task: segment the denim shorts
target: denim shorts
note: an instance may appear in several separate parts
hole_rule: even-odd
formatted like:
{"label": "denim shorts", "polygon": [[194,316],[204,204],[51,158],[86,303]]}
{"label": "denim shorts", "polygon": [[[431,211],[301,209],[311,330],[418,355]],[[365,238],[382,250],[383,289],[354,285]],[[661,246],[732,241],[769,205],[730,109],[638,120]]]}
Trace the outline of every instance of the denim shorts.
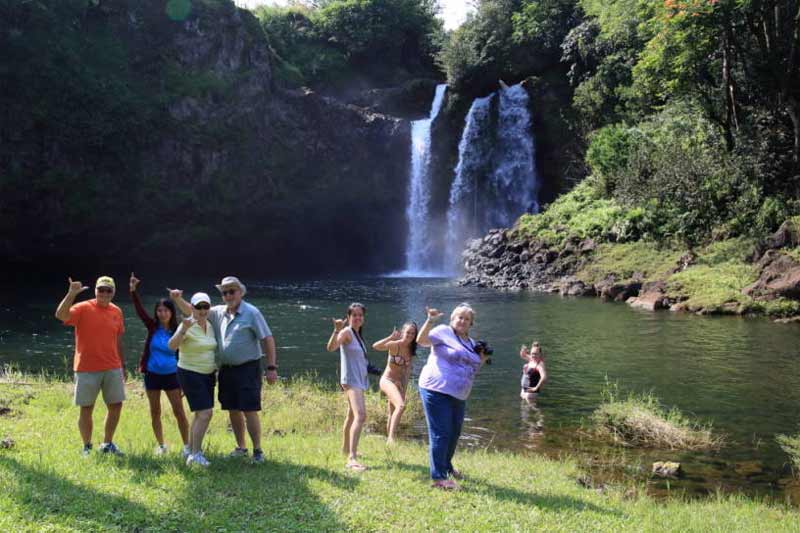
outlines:
{"label": "denim shorts", "polygon": [[177,378],[190,407],[190,411],[194,412],[213,408],[214,400],[214,389],[216,382],[216,374],[213,372],[209,374],[204,374],[184,369],[179,367],[177,370]]}

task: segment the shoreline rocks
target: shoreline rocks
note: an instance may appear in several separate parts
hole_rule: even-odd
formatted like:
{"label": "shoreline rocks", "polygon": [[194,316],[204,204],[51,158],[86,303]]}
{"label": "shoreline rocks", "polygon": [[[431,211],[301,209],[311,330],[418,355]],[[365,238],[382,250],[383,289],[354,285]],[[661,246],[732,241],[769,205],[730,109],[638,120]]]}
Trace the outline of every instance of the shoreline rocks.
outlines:
{"label": "shoreline rocks", "polygon": [[[595,239],[569,236],[558,246],[549,245],[540,239],[522,237],[513,229],[491,229],[484,237],[470,241],[462,255],[465,272],[458,284],[512,291],[526,290],[555,293],[565,297],[582,296],[594,296],[606,301],[625,302],[633,308],[648,311],[668,310],[674,312],[687,312],[703,315],[719,314],[742,315],[754,313],[753,305],[733,300],[710,306],[699,306],[686,301],[687,297],[670,291],[666,280],[672,275],[690,269],[697,261],[697,255],[691,250],[684,253],[660,279],[647,279],[642,272],[635,272],[628,278],[621,278],[617,273],[609,272],[601,279],[592,283],[576,276],[584,266],[591,264],[599,244]],[[781,249],[800,243],[800,232],[788,220],[779,230],[757,246],[751,257],[760,274],[756,281],[741,291],[758,304],[779,299],[800,300],[800,262]],[[781,322],[800,322],[800,318],[781,318]]]}

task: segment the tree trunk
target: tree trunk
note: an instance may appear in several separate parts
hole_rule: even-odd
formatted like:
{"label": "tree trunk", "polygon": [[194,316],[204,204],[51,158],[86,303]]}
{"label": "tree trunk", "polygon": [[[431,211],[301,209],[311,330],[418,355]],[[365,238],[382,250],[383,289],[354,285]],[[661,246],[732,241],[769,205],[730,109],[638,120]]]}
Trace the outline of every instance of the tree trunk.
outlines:
{"label": "tree trunk", "polygon": [[792,122],[793,126],[794,141],[793,148],[793,160],[796,165],[800,159],[800,106],[798,106],[798,101],[793,97],[788,97],[786,104],[786,108]]}

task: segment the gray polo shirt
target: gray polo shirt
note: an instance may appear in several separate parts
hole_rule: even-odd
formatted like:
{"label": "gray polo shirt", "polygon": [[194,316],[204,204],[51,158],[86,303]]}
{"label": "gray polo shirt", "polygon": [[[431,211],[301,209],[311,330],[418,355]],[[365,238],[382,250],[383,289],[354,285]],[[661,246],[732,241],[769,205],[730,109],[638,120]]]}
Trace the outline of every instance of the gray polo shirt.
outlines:
{"label": "gray polo shirt", "polygon": [[215,330],[218,341],[217,353],[220,365],[239,365],[254,360],[259,360],[263,355],[260,340],[273,335],[262,313],[254,306],[242,300],[234,315],[228,314],[226,305],[218,305],[211,308],[208,318]]}

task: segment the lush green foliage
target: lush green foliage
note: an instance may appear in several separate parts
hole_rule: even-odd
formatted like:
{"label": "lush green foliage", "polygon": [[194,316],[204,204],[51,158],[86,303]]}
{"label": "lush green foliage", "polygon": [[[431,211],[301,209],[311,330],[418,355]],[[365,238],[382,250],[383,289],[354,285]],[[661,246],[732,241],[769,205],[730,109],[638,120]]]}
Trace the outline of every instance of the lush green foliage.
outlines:
{"label": "lush green foliage", "polygon": [[367,75],[390,80],[398,71],[429,74],[433,66],[433,57],[442,38],[442,24],[436,16],[436,3],[431,0],[332,0],[315,4],[294,4],[287,7],[261,6],[255,10],[277,56],[279,77],[290,85],[346,83],[350,78]]}
{"label": "lush green foliage", "polygon": [[575,236],[581,238],[590,237],[601,241],[606,240],[621,242],[636,240],[645,235],[649,228],[642,209],[626,209],[613,199],[606,199],[601,196],[589,181],[584,181],[568,193],[563,195],[539,214],[526,214],[519,218],[516,229],[522,237],[538,239],[549,245],[559,245],[565,238]]}
{"label": "lush green foliage", "polygon": [[763,234],[774,229],[782,222],[772,215],[761,216],[775,200],[764,196],[754,161],[726,151],[720,130],[703,116],[697,107],[674,104],[632,127],[613,125],[602,128],[594,136],[587,152],[587,160],[604,195],[614,197],[624,205],[645,207],[657,221],[657,236],[665,239],[678,238],[690,244],[707,239],[715,229],[717,234],[738,235],[753,232]]}
{"label": "lush green foliage", "polygon": [[557,67],[561,40],[574,22],[574,0],[481,0],[477,5],[477,12],[471,15],[464,24],[451,33],[439,56],[439,61],[448,78],[448,82],[455,90],[470,93],[483,91],[487,88],[496,85],[498,79],[504,79],[509,82],[521,80],[529,75],[542,73],[550,67]]}
{"label": "lush green foliage", "polygon": [[[579,468],[571,461],[554,461],[537,455],[527,456],[460,449],[455,459],[466,478],[460,491],[451,493],[430,489],[426,449],[423,443],[404,441],[387,448],[384,438],[366,434],[360,447],[370,470],[357,476],[345,470],[337,431],[320,431],[304,422],[309,415],[304,387],[295,393],[292,385],[268,390],[264,405],[271,399],[283,398],[279,413],[266,409],[263,415],[266,464],[256,465],[223,457],[234,446],[224,413],[214,412],[206,444],[211,465],[208,470],[185,468],[175,451],[165,456],[155,456],[147,403],[139,386],[130,387],[117,438],[127,456],[81,458],[69,385],[24,377],[0,383],[0,398],[14,411],[2,417],[2,438],[11,437],[15,444],[9,449],[0,448],[0,485],[6,489],[0,495],[0,529],[7,531],[240,531],[244,530],[293,531],[513,531],[528,523],[546,531],[640,531],[652,529],[681,532],[788,531],[799,521],[796,511],[736,496],[691,501],[656,501],[620,486],[609,487],[603,492],[585,489],[575,482]],[[166,440],[177,450],[178,436],[165,407]],[[324,395],[336,396],[335,406],[341,406],[341,397],[330,388]]]}
{"label": "lush green foliage", "polygon": [[451,35],[439,58],[455,90],[483,94],[495,88],[498,77],[508,82],[559,71],[570,83],[565,107],[548,111],[566,118],[575,136],[589,141],[584,153],[604,198],[615,198],[626,207],[644,209],[653,224],[653,237],[695,245],[721,236],[762,235],[777,228],[785,218],[800,212],[800,64],[800,21],[798,0],[741,1],[727,0],[481,0],[473,18]]}

